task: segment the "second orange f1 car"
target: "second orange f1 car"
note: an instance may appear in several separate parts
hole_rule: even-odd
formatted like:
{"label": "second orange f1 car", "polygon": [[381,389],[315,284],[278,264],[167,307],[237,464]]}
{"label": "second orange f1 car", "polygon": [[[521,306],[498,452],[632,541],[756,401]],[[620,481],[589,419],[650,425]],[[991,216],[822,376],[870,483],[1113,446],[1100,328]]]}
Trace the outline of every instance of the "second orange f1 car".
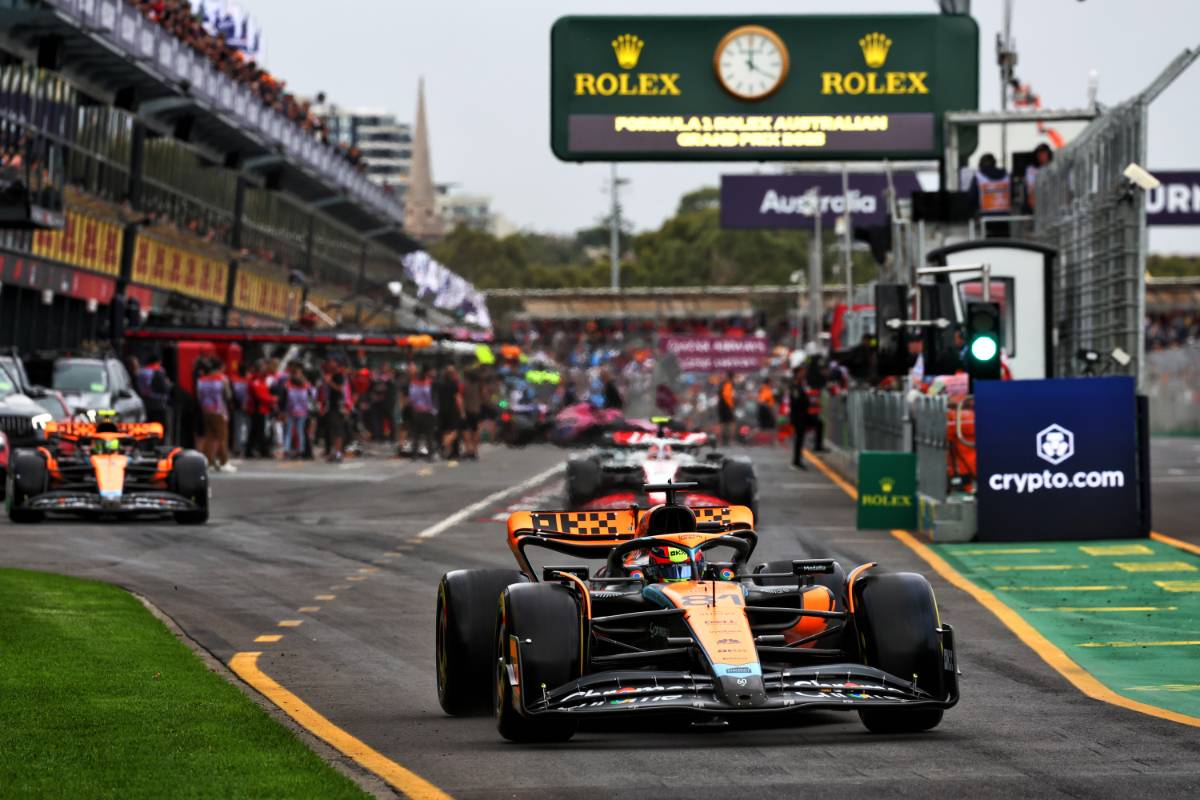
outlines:
{"label": "second orange f1 car", "polygon": [[163,445],[163,428],[157,423],[118,423],[105,418],[98,422],[48,423],[45,427],[46,442],[35,449],[18,449],[10,460],[6,501],[10,520],[23,523],[42,521],[46,513],[124,516],[171,513],[180,524],[202,524],[208,520],[209,490],[206,459],[199,452]]}
{"label": "second orange f1 car", "polygon": [[[742,506],[693,508],[677,503],[675,495],[692,487],[683,483],[645,486],[647,492],[665,492],[667,502],[644,511],[517,512],[508,519],[508,541],[520,570],[462,570],[446,573],[438,589],[436,624],[437,687],[442,708],[452,714],[467,713],[491,700],[501,735],[515,741],[569,740],[581,719],[617,714],[679,714],[717,723],[736,717],[778,714],[813,708],[855,710],[870,731],[907,732],[931,729],[959,699],[953,630],[939,619],[932,587],[916,573],[877,573],[869,563],[846,572],[832,559],[800,559],[750,566],[757,539],[750,510]],[[533,568],[528,552],[533,547],[604,563],[596,572],[580,566]]]}

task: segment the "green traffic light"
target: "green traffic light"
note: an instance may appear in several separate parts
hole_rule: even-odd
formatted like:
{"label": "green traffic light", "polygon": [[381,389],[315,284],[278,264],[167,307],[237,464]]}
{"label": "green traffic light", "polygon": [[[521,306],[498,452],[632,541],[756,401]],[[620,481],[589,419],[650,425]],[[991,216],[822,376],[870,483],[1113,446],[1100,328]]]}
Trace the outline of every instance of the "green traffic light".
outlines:
{"label": "green traffic light", "polygon": [[991,362],[998,354],[998,344],[996,339],[990,336],[977,336],[970,344],[970,350],[972,358],[978,362]]}

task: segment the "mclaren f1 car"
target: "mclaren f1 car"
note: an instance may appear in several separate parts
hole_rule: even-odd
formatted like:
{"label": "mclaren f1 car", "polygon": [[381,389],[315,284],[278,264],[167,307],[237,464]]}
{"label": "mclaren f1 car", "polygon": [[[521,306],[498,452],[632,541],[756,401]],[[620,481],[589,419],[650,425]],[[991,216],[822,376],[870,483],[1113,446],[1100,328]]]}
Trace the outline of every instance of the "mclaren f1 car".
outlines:
{"label": "mclaren f1 car", "polygon": [[671,429],[667,418],[652,419],[657,428],[652,431],[626,430],[612,433],[610,446],[569,458],[566,471],[565,488],[568,505],[576,510],[606,510],[627,508],[636,501],[651,505],[663,502],[662,494],[640,496],[644,484],[687,483],[695,485],[683,499],[685,504],[693,507],[706,506],[745,505],[757,513],[757,481],[752,461],[743,456],[729,456],[716,451],[700,452],[711,443],[708,434],[701,432],[685,432]]}
{"label": "mclaren f1 car", "polygon": [[[740,506],[691,508],[676,501],[686,483],[645,486],[645,490],[665,493],[666,502],[646,510],[516,512],[508,519],[508,542],[520,569],[476,569],[448,572],[440,581],[436,612],[436,681],[440,704],[451,715],[468,714],[492,704],[501,736],[519,742],[568,740],[583,720],[625,715],[678,715],[704,725],[723,725],[736,718],[776,716],[809,709],[855,710],[870,732],[920,732],[935,727],[959,698],[953,630],[940,621],[932,588],[919,573],[882,573],[871,563],[856,566],[847,574],[836,560],[805,558],[752,565],[756,539],[751,511]],[[594,572],[587,566],[534,566],[530,553],[540,550],[603,563]]]}
{"label": "mclaren f1 car", "polygon": [[47,513],[122,517],[169,514],[180,524],[203,524],[209,515],[209,488],[206,459],[199,452],[164,445],[162,425],[155,423],[120,423],[102,412],[97,422],[46,423],[44,444],[32,449],[15,450],[9,464],[6,504],[10,520],[21,523],[41,522]]}

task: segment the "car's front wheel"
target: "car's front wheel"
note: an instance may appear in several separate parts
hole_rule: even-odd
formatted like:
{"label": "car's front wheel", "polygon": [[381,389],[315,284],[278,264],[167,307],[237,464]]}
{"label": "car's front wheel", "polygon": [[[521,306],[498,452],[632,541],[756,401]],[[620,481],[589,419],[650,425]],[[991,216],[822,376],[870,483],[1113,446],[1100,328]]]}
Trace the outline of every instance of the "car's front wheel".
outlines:
{"label": "car's front wheel", "polygon": [[176,523],[188,525],[201,525],[209,520],[209,484],[206,458],[196,451],[185,451],[175,458],[170,480],[170,488],[177,494],[191,501],[195,505],[193,509],[174,512]]}
{"label": "car's front wheel", "polygon": [[494,641],[495,607],[502,591],[511,584],[526,581],[525,576],[515,569],[474,569],[450,571],[443,576],[438,589],[435,624],[435,654],[437,687],[439,702],[445,712],[452,715],[465,715],[475,712],[486,712],[490,700]]}
{"label": "car's front wheel", "polygon": [[538,705],[548,692],[580,676],[581,611],[573,593],[562,585],[539,583],[509,586],[501,595],[497,617],[495,658],[496,670],[493,696],[498,730],[505,739],[517,742],[558,742],[570,740],[578,726],[575,720],[546,714],[526,714],[523,709]]}
{"label": "car's front wheel", "polygon": [[[865,663],[906,681],[911,681],[934,698],[942,699],[944,692],[943,654],[936,603],[932,588],[924,577],[915,573],[890,573],[866,576],[855,582],[855,620],[863,647],[862,657]],[[860,709],[860,720],[873,733],[903,733],[924,731],[936,727],[944,717],[942,708],[899,708]]]}
{"label": "car's front wheel", "polygon": [[48,479],[48,471],[45,459],[40,452],[27,450],[15,451],[10,459],[6,487],[6,502],[9,519],[15,523],[39,523],[45,518],[44,512],[24,507],[29,500],[46,491]]}

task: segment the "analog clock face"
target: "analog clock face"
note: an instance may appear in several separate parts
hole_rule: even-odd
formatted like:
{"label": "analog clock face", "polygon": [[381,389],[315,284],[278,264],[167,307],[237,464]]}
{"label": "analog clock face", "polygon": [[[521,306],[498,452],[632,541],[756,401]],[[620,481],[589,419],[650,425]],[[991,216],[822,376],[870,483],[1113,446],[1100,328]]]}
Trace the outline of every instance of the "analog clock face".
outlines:
{"label": "analog clock face", "polygon": [[729,32],[718,45],[714,57],[714,66],[718,80],[726,91],[739,98],[746,100],[760,100],[774,93],[785,79],[789,65],[788,52],[782,40],[772,30],[759,26],[743,26]]}

